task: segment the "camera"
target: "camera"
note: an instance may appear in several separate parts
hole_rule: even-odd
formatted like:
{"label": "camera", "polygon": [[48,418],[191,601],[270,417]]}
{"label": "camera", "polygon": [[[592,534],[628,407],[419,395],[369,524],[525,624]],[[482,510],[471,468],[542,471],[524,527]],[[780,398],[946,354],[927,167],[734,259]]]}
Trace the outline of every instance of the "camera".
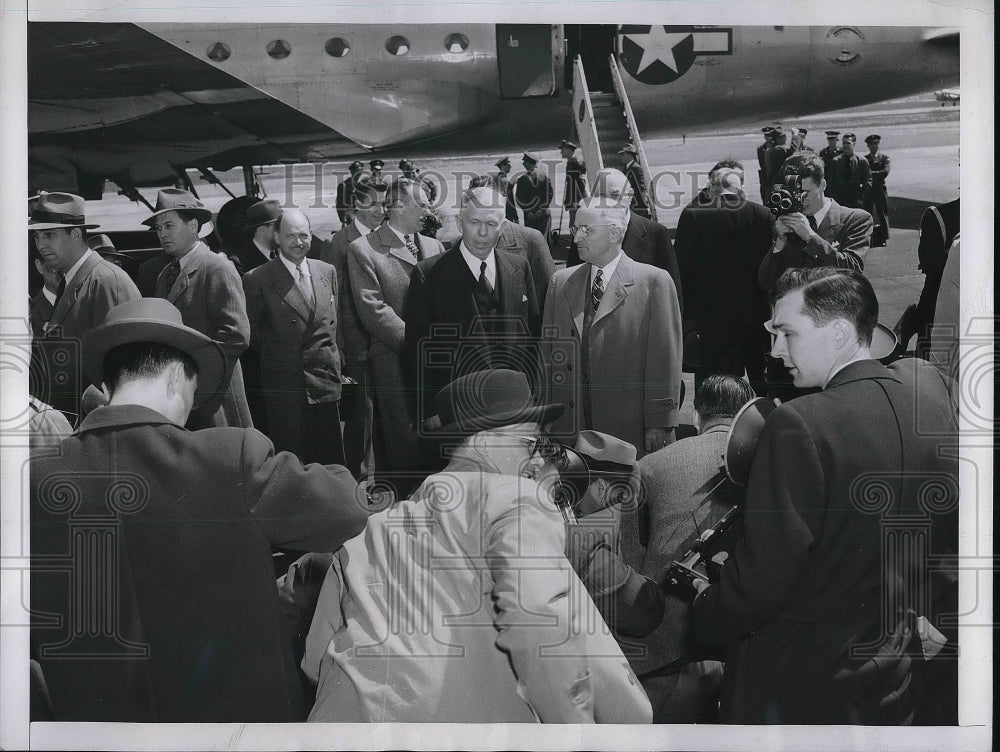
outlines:
{"label": "camera", "polygon": [[666,575],[665,584],[669,587],[691,595],[696,593],[694,583],[698,580],[706,580],[711,583],[717,582],[723,565],[730,555],[736,543],[742,536],[742,505],[734,504],[713,526],[704,530],[691,547],[669,566]]}
{"label": "camera", "polygon": [[783,182],[774,184],[765,204],[775,217],[779,217],[798,212],[803,212],[803,197],[805,192],[802,187],[802,180],[800,175],[789,175],[784,178]]}

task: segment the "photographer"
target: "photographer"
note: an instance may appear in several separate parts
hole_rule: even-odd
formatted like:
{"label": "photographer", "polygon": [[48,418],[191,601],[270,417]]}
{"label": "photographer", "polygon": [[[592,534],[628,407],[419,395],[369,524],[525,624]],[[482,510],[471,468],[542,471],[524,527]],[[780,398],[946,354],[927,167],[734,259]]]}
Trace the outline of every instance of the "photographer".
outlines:
{"label": "photographer", "polygon": [[813,153],[800,153],[788,158],[781,167],[779,183],[790,177],[798,177],[793,191],[801,207],[788,213],[778,213],[775,224],[777,236],[771,251],[762,261],[758,270],[758,283],[765,292],[769,292],[777,279],[786,269],[828,266],[863,271],[865,258],[869,249],[873,225],[872,217],[865,210],[844,207],[825,195],[827,184],[822,159]]}

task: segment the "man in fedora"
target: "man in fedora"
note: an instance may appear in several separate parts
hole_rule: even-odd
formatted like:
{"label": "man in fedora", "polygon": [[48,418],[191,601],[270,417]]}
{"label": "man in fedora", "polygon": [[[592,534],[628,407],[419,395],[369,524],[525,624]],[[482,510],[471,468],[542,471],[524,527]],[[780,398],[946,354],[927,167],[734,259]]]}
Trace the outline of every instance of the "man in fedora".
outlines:
{"label": "man in fedora", "polygon": [[204,225],[211,220],[211,212],[188,192],[180,189],[168,188],[159,192],[154,213],[142,223],[155,229],[164,250],[173,260],[161,273],[157,280],[155,295],[168,300],[180,310],[185,324],[201,332],[221,345],[231,367],[231,375],[227,388],[190,415],[188,427],[194,429],[216,426],[252,427],[253,423],[246,397],[239,357],[248,347],[250,332],[243,287],[234,264],[226,258],[212,252],[198,236]]}
{"label": "man in fedora", "polygon": [[278,450],[294,452],[303,462],[319,462],[344,465],[345,461],[339,406],[341,395],[341,361],[338,327],[339,288],[334,266],[320,260],[306,258],[310,243],[311,231],[308,217],[297,209],[287,209],[282,214],[274,231],[279,253],[277,258],[247,274],[243,279],[250,325],[250,348],[260,355],[259,376],[269,435]]}
{"label": "man in fedora", "polygon": [[618,152],[622,157],[623,171],[631,187],[631,211],[640,216],[647,219],[651,219],[650,202],[643,170],[638,160],[638,149],[631,143],[627,143]]}
{"label": "man in fedora", "polygon": [[587,195],[587,189],[585,177],[586,173],[585,163],[575,155],[579,147],[575,142],[563,139],[560,144],[560,154],[566,162],[566,171],[564,197],[563,201],[564,207],[568,210],[570,226],[574,224],[576,213],[580,200]]}
{"label": "man in fedora", "polygon": [[249,241],[237,248],[230,256],[241,276],[275,258],[276,252],[274,237],[275,228],[282,213],[282,206],[276,199],[265,199],[248,206],[245,213],[245,228],[253,233]]}
{"label": "man in fedora", "polygon": [[83,366],[88,378],[110,392],[110,404],[88,414],[76,433],[62,442],[60,454],[33,460],[30,474],[31,542],[34,561],[45,564],[32,570],[32,649],[44,672],[55,720],[155,722],[286,722],[302,720],[306,711],[293,657],[282,623],[273,573],[272,546],[330,552],[363,529],[368,512],[353,480],[344,468],[302,465],[292,453],[274,453],[271,443],[256,430],[185,430],[189,412],[227,384],[228,360],[219,344],[183,323],[179,311],[163,299],[147,298],[120,304],[83,341]]}
{"label": "man in fedora", "polygon": [[601,616],[565,557],[564,521],[549,492],[534,478],[553,479],[546,466],[553,446],[540,432],[563,408],[558,404],[536,405],[523,373],[500,369],[461,376],[439,393],[437,408],[442,420],[436,439],[451,455],[445,471],[428,477],[410,498],[370,517],[366,532],[344,545],[327,574],[307,641],[303,669],[318,685],[312,721],[639,723],[650,721],[649,705],[616,642],[602,627]]}
{"label": "man in fedora", "polygon": [[119,267],[105,260],[87,245],[87,231],[99,226],[86,223],[84,199],[69,193],[41,192],[32,210],[28,223],[41,261],[49,270],[62,274],[62,291],[58,294],[47,322],[42,326],[44,336],[68,341],[68,347],[58,349],[69,358],[66,362],[50,362],[51,348],[41,345],[33,347],[32,357],[36,362],[38,372],[51,375],[51,381],[39,387],[46,389],[46,394],[39,396],[46,402],[70,415],[71,422],[75,422],[79,409],[80,396],[87,384],[81,373],[78,353],[79,341],[85,333],[102,323],[108,311],[120,303],[139,298],[140,292],[127,274]]}
{"label": "man in fedora", "polygon": [[337,275],[339,300],[338,323],[343,344],[343,374],[356,382],[357,398],[349,401],[346,407],[342,404],[346,465],[358,479],[372,474],[374,466],[374,435],[375,427],[370,356],[370,337],[361,320],[353,293],[348,270],[348,247],[355,241],[368,235],[380,227],[386,215],[385,202],[388,186],[384,183],[374,183],[369,180],[355,185],[349,198],[352,208],[350,223],[338,230],[324,246],[320,259],[334,267]]}
{"label": "man in fedora", "polygon": [[553,196],[553,190],[547,176],[537,171],[539,160],[535,154],[525,152],[522,161],[525,171],[514,182],[513,194],[517,205],[522,209],[524,217],[524,225],[538,230],[544,238],[548,239],[551,222],[549,209]]}

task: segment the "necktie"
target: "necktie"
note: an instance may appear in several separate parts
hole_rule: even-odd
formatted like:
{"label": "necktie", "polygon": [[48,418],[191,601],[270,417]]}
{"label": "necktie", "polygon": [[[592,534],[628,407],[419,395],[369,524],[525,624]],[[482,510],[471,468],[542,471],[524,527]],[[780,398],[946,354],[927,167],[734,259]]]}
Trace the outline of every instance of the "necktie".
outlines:
{"label": "necktie", "polygon": [[65,292],[66,288],[66,282],[64,277],[60,274],[59,282],[57,286],[56,293],[56,300],[52,307],[58,306],[59,303]]}
{"label": "necktie", "polygon": [[419,248],[414,241],[411,235],[404,235],[404,240],[407,248],[414,256],[418,262],[423,260],[423,255]]}
{"label": "necktie", "polygon": [[276,252],[273,250],[271,250],[269,256],[270,260],[274,260],[277,256]]}
{"label": "necktie", "polygon": [[297,267],[298,277],[297,284],[303,296],[308,304],[312,305],[313,301],[313,291],[310,279],[304,272],[302,266]]}
{"label": "necktie", "polygon": [[174,261],[167,266],[164,273],[165,285],[165,293],[169,293],[179,276],[180,270],[180,265],[178,261]]}
{"label": "necktie", "polygon": [[486,272],[487,265],[483,260],[480,267],[480,274],[476,283],[474,295],[479,312],[483,316],[487,316],[495,306],[493,298],[494,290],[487,277]]}
{"label": "necktie", "polygon": [[818,226],[815,217],[812,215],[807,215],[807,220],[809,225],[813,232],[818,232]]}
{"label": "necktie", "polygon": [[480,273],[478,283],[483,290],[488,296],[492,296],[493,292],[493,287],[490,283],[486,273],[487,265],[485,261],[481,262]]}
{"label": "necktie", "polygon": [[597,269],[592,286],[592,311],[596,313],[604,293],[603,278],[603,269]]}

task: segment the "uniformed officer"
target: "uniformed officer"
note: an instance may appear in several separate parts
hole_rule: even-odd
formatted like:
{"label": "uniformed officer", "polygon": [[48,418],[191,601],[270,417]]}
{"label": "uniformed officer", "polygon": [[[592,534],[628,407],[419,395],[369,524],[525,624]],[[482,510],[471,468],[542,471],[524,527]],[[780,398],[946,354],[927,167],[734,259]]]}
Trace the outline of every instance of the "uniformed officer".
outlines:
{"label": "uniformed officer", "polygon": [[618,152],[622,157],[624,167],[623,171],[632,187],[632,198],[631,211],[650,220],[651,216],[649,205],[649,199],[643,171],[638,159],[638,153],[636,148],[633,144],[627,143]]}
{"label": "uniformed officer", "polygon": [[512,167],[511,159],[505,155],[494,164],[499,169],[496,174],[491,176],[492,185],[507,198],[505,214],[507,220],[514,223],[519,223],[516,206],[513,195],[514,183],[508,178]]}
{"label": "uniformed officer", "polygon": [[869,165],[871,172],[872,185],[864,202],[864,207],[872,216],[875,223],[872,238],[872,247],[884,247],[889,237],[889,212],[886,179],[890,171],[890,159],[888,155],[880,152],[880,136],[875,133],[866,137],[865,141],[870,151],[865,157]]}
{"label": "uniformed officer", "polygon": [[586,169],[585,163],[574,155],[579,146],[572,141],[563,139],[560,144],[560,154],[566,161],[566,173],[564,197],[563,203],[569,214],[570,227],[574,225],[576,213],[580,200],[587,195],[587,191],[585,179]]}
{"label": "uniformed officer", "polygon": [[872,187],[871,169],[867,160],[855,153],[856,134],[846,132],[842,137],[841,147],[844,151],[833,160],[831,173],[826,180],[833,190],[833,198],[843,206],[854,208],[863,208],[866,198]]}
{"label": "uniformed officer", "polygon": [[538,158],[534,154],[524,153],[522,163],[526,172],[518,177],[515,183],[514,190],[516,201],[524,213],[524,226],[532,227],[542,233],[544,237],[548,240],[551,221],[549,209],[553,196],[553,190],[546,175],[537,171]]}
{"label": "uniformed officer", "polygon": [[349,204],[353,191],[353,186],[352,182],[361,171],[364,165],[360,160],[356,160],[349,165],[349,178],[338,183],[336,194],[336,210],[342,226],[346,226],[350,220],[349,212],[350,208]]}
{"label": "uniformed officer", "polygon": [[383,160],[377,158],[369,161],[369,168],[372,174],[372,182],[377,183],[382,182],[381,172],[385,164]]}
{"label": "uniformed officer", "polygon": [[760,188],[760,193],[762,202],[766,200],[770,187],[767,183],[766,179],[767,175],[766,166],[766,153],[772,143],[771,135],[774,130],[774,126],[766,126],[761,129],[765,140],[757,148],[757,156],[759,165],[758,176]]}
{"label": "uniformed officer", "polygon": [[778,181],[782,166],[787,158],[794,153],[794,149],[788,143],[788,133],[780,126],[776,126],[771,133],[772,144],[765,154],[765,166],[766,174],[765,179],[768,190]]}
{"label": "uniformed officer", "polygon": [[828,143],[827,147],[823,148],[819,154],[824,163],[826,176],[827,174],[828,180],[832,173],[832,165],[834,158],[843,152],[838,143],[841,132],[834,130],[829,130],[825,132]]}

